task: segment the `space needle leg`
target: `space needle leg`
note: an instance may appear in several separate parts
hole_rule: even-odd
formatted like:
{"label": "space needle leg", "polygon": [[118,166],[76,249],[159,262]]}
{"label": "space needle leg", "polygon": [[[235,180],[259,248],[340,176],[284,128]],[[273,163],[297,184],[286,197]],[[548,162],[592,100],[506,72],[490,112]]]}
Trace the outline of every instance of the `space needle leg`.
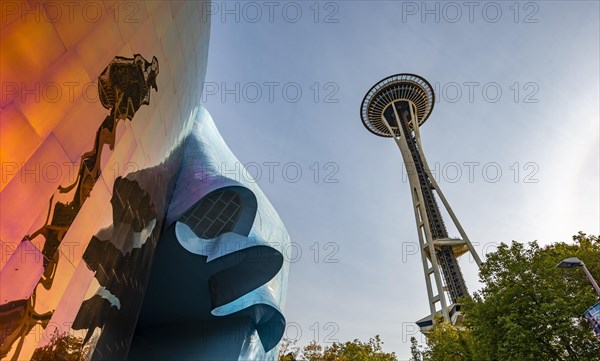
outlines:
{"label": "space needle leg", "polygon": [[423,147],[422,146],[420,136],[420,132],[418,126],[415,128],[415,135],[417,143],[419,147],[419,152],[421,153],[424,166],[426,172],[435,190],[452,220],[456,227],[463,240],[466,244],[478,267],[482,266],[481,265],[481,260],[478,254],[474,248],[471,242],[463,228],[446,198],[443,193],[437,182],[433,176],[429,167],[426,159],[422,152]]}
{"label": "space needle leg", "polygon": [[[448,307],[438,261],[436,255],[436,251],[433,242],[433,238],[423,200],[421,186],[415,170],[408,169],[412,163],[412,157],[406,139],[402,137],[393,136],[403,157],[409,176],[409,182],[411,187],[411,191],[421,250],[423,268],[428,288],[428,294],[431,312],[433,318],[435,315],[435,303],[440,302],[441,311],[445,320],[450,322],[450,317],[448,311]],[[433,272],[437,290],[437,296],[434,297],[430,277]],[[382,116],[382,120],[390,132],[390,134],[395,134],[385,117]],[[394,106],[394,114],[397,124],[401,124],[400,117]],[[427,265],[427,258],[425,252],[425,247],[429,252],[429,260],[432,265],[431,269]]]}

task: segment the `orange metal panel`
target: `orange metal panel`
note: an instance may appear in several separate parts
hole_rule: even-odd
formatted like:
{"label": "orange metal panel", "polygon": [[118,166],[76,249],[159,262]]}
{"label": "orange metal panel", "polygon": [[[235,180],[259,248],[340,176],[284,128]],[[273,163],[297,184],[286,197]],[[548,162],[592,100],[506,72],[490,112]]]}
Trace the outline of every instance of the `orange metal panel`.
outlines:
{"label": "orange metal panel", "polygon": [[117,52],[123,47],[125,43],[117,26],[113,17],[107,15],[102,18],[88,35],[76,46],[76,51],[91,79],[95,80],[106,67],[114,57]]}
{"label": "orange metal panel", "polygon": [[55,137],[50,135],[14,178],[9,183],[0,194],[0,238],[8,242],[21,240],[25,233],[32,225],[40,213],[47,212],[49,201],[59,185],[66,185],[70,180],[74,180],[76,171],[72,169],[70,160]]}
{"label": "orange metal panel", "polygon": [[72,51],[61,57],[60,61],[47,70],[47,75],[36,82],[38,90],[34,96],[30,96],[20,99],[16,103],[20,110],[25,116],[41,138],[47,137],[52,131],[64,118],[67,112],[82,95],[85,90],[92,85],[85,69],[77,57]]}
{"label": "orange metal panel", "polygon": [[3,84],[0,102],[3,106],[15,98],[19,98],[22,92],[27,92],[33,94],[29,97],[34,97],[39,93],[37,80],[66,50],[60,38],[53,25],[40,16],[39,21],[30,21],[24,22],[18,19],[3,27],[0,36],[0,72]]}
{"label": "orange metal panel", "polygon": [[1,192],[11,179],[15,176],[22,166],[31,156],[41,144],[42,140],[23,115],[18,112],[13,105],[11,105],[0,111],[0,162],[1,166],[0,175],[0,190]]}

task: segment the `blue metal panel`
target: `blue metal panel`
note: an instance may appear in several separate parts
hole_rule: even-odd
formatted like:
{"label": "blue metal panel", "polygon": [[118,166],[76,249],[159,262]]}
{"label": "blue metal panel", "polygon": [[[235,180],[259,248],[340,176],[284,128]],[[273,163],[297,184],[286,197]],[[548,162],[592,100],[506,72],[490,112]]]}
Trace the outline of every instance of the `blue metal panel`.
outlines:
{"label": "blue metal panel", "polygon": [[[186,340],[191,331],[206,347],[188,348],[177,347],[173,357],[202,359],[217,356],[223,359],[250,359],[273,360],[277,358],[277,345],[286,329],[283,311],[287,289],[289,262],[283,255],[290,242],[289,236],[279,216],[258,186],[245,174],[243,167],[227,146],[218,132],[210,115],[204,108],[197,108],[193,131],[186,141],[182,163],[165,222],[165,231],[158,245],[148,289],[138,324],[138,330],[134,339],[130,359],[153,359],[166,353],[158,343],[167,333],[176,340],[181,331],[167,331],[168,324],[178,324],[186,330]],[[195,234],[189,224],[179,220],[202,199],[217,190],[231,190],[241,194],[244,209],[235,228],[212,239],[204,239]],[[220,335],[229,335],[234,340],[216,347],[209,340]],[[151,354],[142,350],[153,349]]]}

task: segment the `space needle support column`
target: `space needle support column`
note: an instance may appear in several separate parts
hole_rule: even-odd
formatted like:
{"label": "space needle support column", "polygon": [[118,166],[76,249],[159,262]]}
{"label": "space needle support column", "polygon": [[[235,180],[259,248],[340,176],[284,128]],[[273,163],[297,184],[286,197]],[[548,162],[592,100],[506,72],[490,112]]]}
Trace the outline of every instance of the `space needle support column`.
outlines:
{"label": "space needle support column", "polygon": [[[418,178],[417,171],[406,137],[398,136],[393,136],[394,139],[401,153],[408,174],[418,234],[423,267],[427,288],[430,309],[432,317],[436,312],[435,304],[440,301],[442,315],[447,322],[450,322],[450,316],[448,312],[448,307],[444,291],[442,279],[434,245],[432,241],[433,237],[430,227],[430,223],[428,218],[420,182]],[[404,116],[402,119],[394,105],[394,116],[397,124],[407,123],[407,119]],[[387,120],[382,115],[382,122],[389,130],[391,134],[395,134],[392,129]],[[430,277],[434,273],[437,295],[434,295]],[[428,267],[428,259],[425,252],[426,247],[429,252],[429,257],[432,267]],[[412,113],[410,123],[416,118]],[[412,104],[408,109],[412,109]],[[413,123],[413,127],[417,124]]]}
{"label": "space needle support column", "polygon": [[[471,242],[455,214],[450,205],[439,186],[436,180],[433,176],[429,167],[426,159],[423,154],[422,159],[424,166],[424,168],[435,190],[447,211],[462,238],[465,242],[478,267],[482,266],[481,265],[481,260],[478,254],[474,248]],[[417,127],[413,127],[415,134],[416,140],[421,153],[423,148],[421,144],[420,131],[418,125]]]}

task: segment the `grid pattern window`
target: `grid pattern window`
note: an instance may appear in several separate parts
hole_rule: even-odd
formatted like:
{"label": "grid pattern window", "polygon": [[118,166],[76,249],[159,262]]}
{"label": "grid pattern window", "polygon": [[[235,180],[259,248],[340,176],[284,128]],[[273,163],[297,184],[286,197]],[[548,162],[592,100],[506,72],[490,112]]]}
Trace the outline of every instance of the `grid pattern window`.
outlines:
{"label": "grid pattern window", "polygon": [[199,237],[207,239],[214,238],[222,234],[233,230],[241,212],[242,204],[241,197],[237,192],[229,190],[212,192],[199,202],[180,219],[189,226]]}

